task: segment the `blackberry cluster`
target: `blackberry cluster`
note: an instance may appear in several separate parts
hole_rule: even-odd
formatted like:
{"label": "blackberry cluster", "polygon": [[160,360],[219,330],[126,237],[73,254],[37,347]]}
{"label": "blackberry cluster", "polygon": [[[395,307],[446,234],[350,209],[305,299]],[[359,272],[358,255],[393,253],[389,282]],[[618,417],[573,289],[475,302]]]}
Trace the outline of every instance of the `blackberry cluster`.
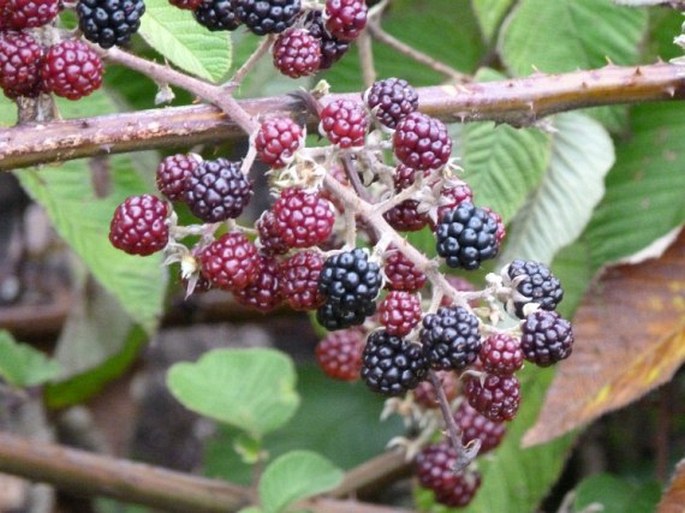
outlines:
{"label": "blackberry cluster", "polygon": [[481,340],[478,318],[463,307],[450,307],[440,307],[435,314],[429,314],[424,317],[420,337],[423,346],[423,350],[432,368],[446,370],[462,370],[475,361],[481,348]]}
{"label": "blackberry cluster", "polygon": [[473,270],[479,268],[483,260],[494,258],[498,254],[499,246],[496,238],[497,224],[494,218],[486,211],[468,202],[463,202],[454,209],[444,214],[436,227],[437,251],[440,256],[444,257],[448,266],[455,268],[463,268],[467,270]]}
{"label": "blackberry cluster", "polygon": [[428,364],[419,345],[410,342],[402,338],[388,334],[386,330],[378,330],[369,334],[362,357],[363,362],[361,376],[365,383],[374,391],[387,396],[399,396],[416,387],[425,377],[428,371]]}
{"label": "blackberry cluster", "polygon": [[317,310],[317,320],[325,327],[331,331],[361,324],[365,318],[373,314],[376,309],[375,300],[382,285],[382,279],[379,264],[369,260],[368,254],[364,249],[356,248],[350,251],[341,252],[330,257],[326,260],[320,274],[318,286],[319,292],[326,298],[324,305]]}
{"label": "blackberry cluster", "polygon": [[146,10],[143,0],[79,0],[76,9],[79,22],[79,27],[86,39],[106,49],[116,45],[120,46],[128,43],[133,34],[137,32],[140,26],[140,20]]}
{"label": "blackberry cluster", "polygon": [[507,310],[521,319],[525,319],[524,307],[531,303],[536,303],[542,310],[554,311],[563,298],[563,290],[558,279],[547,266],[540,262],[517,259],[506,266],[502,273],[505,280],[505,285],[509,285],[515,288],[517,293],[513,294],[507,303]]}
{"label": "blackberry cluster", "polygon": [[32,36],[32,29],[51,23],[58,13],[60,3],[56,0],[2,0],[0,4],[0,86],[5,96],[13,100],[20,98],[36,98],[42,93],[51,93],[74,101],[90,94],[102,84],[103,66],[99,56],[87,45],[79,40],[64,40],[48,47]]}

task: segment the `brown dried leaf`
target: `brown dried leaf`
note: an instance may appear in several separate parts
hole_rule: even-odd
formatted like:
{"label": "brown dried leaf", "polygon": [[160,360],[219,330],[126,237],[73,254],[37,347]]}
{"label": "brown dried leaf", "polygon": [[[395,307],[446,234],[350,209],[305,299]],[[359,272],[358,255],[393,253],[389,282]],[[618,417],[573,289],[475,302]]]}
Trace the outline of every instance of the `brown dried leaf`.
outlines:
{"label": "brown dried leaf", "polygon": [[560,364],[536,424],[525,434],[522,444],[528,446],[543,443],[590,422],[603,414],[621,407],[641,397],[654,388],[668,381],[685,360],[685,230],[683,230],[673,245],[661,258],[647,261],[638,265],[621,265],[608,269],[586,295],[573,322],[576,342],[572,356]]}
{"label": "brown dried leaf", "polygon": [[662,497],[657,509],[657,513],[683,513],[685,510],[685,460],[681,460],[678,464],[671,482],[668,488]]}

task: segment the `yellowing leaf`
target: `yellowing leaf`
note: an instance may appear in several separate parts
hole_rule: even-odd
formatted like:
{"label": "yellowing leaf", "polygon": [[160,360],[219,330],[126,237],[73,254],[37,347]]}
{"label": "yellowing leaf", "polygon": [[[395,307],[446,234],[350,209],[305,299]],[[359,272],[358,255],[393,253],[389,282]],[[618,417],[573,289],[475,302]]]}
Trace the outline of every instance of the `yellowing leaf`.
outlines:
{"label": "yellowing leaf", "polygon": [[685,460],[681,460],[678,464],[672,480],[668,488],[664,494],[658,506],[657,513],[682,513],[685,509]]}
{"label": "yellowing leaf", "polygon": [[575,346],[572,356],[560,365],[537,421],[524,437],[523,445],[532,445],[545,442],[590,422],[607,412],[620,408],[638,399],[656,387],[668,381],[685,360],[685,229],[673,245],[660,259],[646,261],[638,265],[623,265],[610,268],[587,294],[574,320]]}

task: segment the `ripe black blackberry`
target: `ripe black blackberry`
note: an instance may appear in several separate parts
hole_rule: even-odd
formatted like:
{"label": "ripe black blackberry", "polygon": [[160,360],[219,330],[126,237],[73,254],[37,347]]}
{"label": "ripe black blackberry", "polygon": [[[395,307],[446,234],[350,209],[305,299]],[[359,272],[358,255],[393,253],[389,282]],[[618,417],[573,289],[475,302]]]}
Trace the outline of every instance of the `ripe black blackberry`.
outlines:
{"label": "ripe black blackberry", "polygon": [[363,95],[364,102],[381,124],[391,129],[395,128],[401,119],[418,109],[418,93],[406,80],[393,77],[387,79],[375,82]]}
{"label": "ripe black blackberry", "polygon": [[317,72],[319,68],[321,60],[321,51],[319,41],[305,29],[297,28],[289,28],[277,37],[272,48],[273,61],[274,65],[281,73],[292,78],[298,78],[311,75]]}
{"label": "ripe black blackberry", "polygon": [[463,507],[470,503],[479,487],[481,482],[480,474],[472,470],[455,473],[454,469],[457,459],[456,450],[446,441],[425,447],[416,457],[416,473],[421,485],[433,491],[437,502],[450,507]]}
{"label": "ripe black blackberry", "polygon": [[464,380],[464,393],[470,405],[477,411],[492,421],[499,422],[511,420],[516,416],[520,403],[520,384],[516,376],[499,376],[492,374],[486,374],[482,376],[467,375]]}
{"label": "ripe black blackberry", "polygon": [[6,97],[13,99],[21,96],[30,97],[37,97],[42,90],[40,71],[43,59],[43,47],[37,43],[33,37],[26,32],[6,31],[8,32],[0,32],[0,85]]}
{"label": "ripe black blackberry", "polygon": [[356,248],[350,251],[341,252],[326,259],[319,278],[319,291],[327,298],[327,302],[341,305],[343,309],[354,310],[357,306],[366,302],[373,302],[377,296],[382,285],[382,279],[379,265],[375,262],[369,260],[368,252],[360,248]]}
{"label": "ripe black blackberry", "polygon": [[416,387],[425,377],[428,371],[428,364],[421,351],[421,347],[400,337],[390,335],[384,330],[378,330],[369,334],[362,357],[363,364],[360,376],[373,391],[389,396],[399,396]]}
{"label": "ripe black blackberry", "polygon": [[547,266],[540,262],[516,259],[503,269],[501,273],[505,284],[515,289],[511,297],[506,304],[507,311],[522,319],[526,317],[524,310],[525,305],[532,303],[537,303],[542,310],[554,311],[563,298],[563,291],[560,281],[550,270]]}
{"label": "ripe black blackberry", "polygon": [[76,9],[79,20],[79,27],[86,39],[106,49],[116,45],[120,46],[128,43],[132,35],[137,32],[140,26],[140,19],[146,10],[143,0],[79,0]]}
{"label": "ripe black blackberry", "polygon": [[479,268],[483,260],[494,258],[498,254],[499,246],[496,238],[497,224],[494,218],[485,210],[476,206],[469,202],[463,202],[454,209],[444,214],[436,227],[437,251],[440,256],[444,257],[449,267],[462,268],[472,270]]}
{"label": "ripe black blackberry", "polygon": [[489,419],[481,414],[469,405],[468,401],[462,401],[454,414],[454,418],[457,425],[462,430],[462,443],[465,445],[476,439],[481,441],[479,453],[481,455],[497,447],[501,442],[506,432],[506,424],[502,422],[496,422]]}
{"label": "ripe black blackberry", "polygon": [[237,15],[236,8],[237,0],[203,0],[193,11],[194,19],[201,25],[212,31],[232,31],[238,28],[242,24]]}
{"label": "ripe black blackberry", "polygon": [[192,154],[175,154],[166,157],[160,161],[156,171],[156,184],[160,192],[172,201],[182,200],[186,189],[186,181],[200,162],[199,156]]}
{"label": "ripe black blackberry", "polygon": [[475,361],[481,348],[481,341],[478,318],[463,307],[447,306],[449,307],[440,307],[436,313],[426,315],[423,320],[420,336],[424,352],[432,368],[445,370],[450,369],[461,370]]}
{"label": "ripe black blackberry", "polygon": [[242,161],[230,161],[226,159],[220,158],[212,161],[204,161],[193,170],[186,181],[184,199],[193,214],[205,222],[217,222],[232,218],[237,218],[241,213],[253,195],[252,184],[241,171]]}
{"label": "ripe black blackberry", "polygon": [[327,301],[316,310],[316,319],[319,324],[329,331],[335,331],[363,324],[366,318],[374,314],[376,310],[376,303],[372,301],[363,301],[351,308],[346,308],[337,302]]}
{"label": "ripe black blackberry", "polygon": [[521,338],[521,349],[525,359],[541,367],[547,367],[571,356],[574,339],[571,323],[555,312],[550,312],[543,310],[538,310],[525,318],[521,323],[520,328],[522,333]]}
{"label": "ripe black blackberry", "polygon": [[349,48],[350,44],[349,42],[342,41],[329,34],[325,28],[321,11],[317,10],[310,10],[305,18],[304,24],[304,28],[308,30],[311,35],[319,41],[321,57],[319,66],[319,70],[329,69],[333,64],[342,58]]}
{"label": "ripe black blackberry", "polygon": [[301,0],[237,0],[236,7],[236,12],[238,17],[247,28],[254,33],[261,36],[272,33],[280,33],[293,24],[301,9]]}

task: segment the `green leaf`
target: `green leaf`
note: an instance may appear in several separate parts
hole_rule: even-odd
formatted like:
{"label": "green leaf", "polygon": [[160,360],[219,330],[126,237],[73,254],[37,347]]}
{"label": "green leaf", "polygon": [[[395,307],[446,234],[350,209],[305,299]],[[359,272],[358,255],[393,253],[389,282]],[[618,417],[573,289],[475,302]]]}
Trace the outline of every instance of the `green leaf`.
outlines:
{"label": "green leaf", "polygon": [[224,31],[211,32],[196,22],[190,11],[178,9],[170,5],[167,0],[146,0],[146,12],[142,18],[139,32],[146,42],[176,66],[201,78],[215,82],[220,81],[229,71],[231,64],[231,43],[229,34]]}
{"label": "green leaf", "polygon": [[58,363],[39,351],[26,344],[16,342],[9,332],[0,329],[0,375],[10,384],[17,387],[26,387],[40,385],[54,378],[61,371]]}
{"label": "green leaf", "polygon": [[237,512],[240,513],[261,513],[264,511],[260,508],[255,506],[251,506],[242,509]]}
{"label": "green leaf", "polygon": [[[107,236],[112,215],[115,209],[127,196],[147,192],[147,187],[133,166],[133,159],[128,156],[114,156],[108,159],[99,159],[95,165],[107,167],[111,178],[110,191],[106,197],[98,197],[92,187],[92,171],[89,165],[92,161],[82,160],[69,161],[57,167],[19,170],[15,172],[22,185],[33,199],[42,205],[58,233],[81,259],[96,278],[121,304],[134,321],[140,324],[150,333],[155,330],[162,310],[162,304],[166,286],[166,272],[161,265],[162,259],[161,254],[144,257],[132,256],[114,248],[109,241]],[[59,107],[64,117],[73,118],[114,112],[116,107],[103,91],[99,91],[77,102],[59,101]]]}
{"label": "green leaf", "polygon": [[554,137],[549,167],[539,187],[515,218],[509,231],[508,242],[500,258],[500,262],[505,263],[515,258],[533,259],[550,263],[558,250],[574,241],[582,232],[592,215],[593,209],[601,199],[604,191],[603,179],[614,162],[614,151],[612,141],[605,129],[597,122],[581,114],[571,113],[557,116],[554,121],[554,127],[557,131]]}
{"label": "green leaf", "polygon": [[595,270],[605,264],[633,254],[685,222],[685,202],[682,195],[685,189],[685,106],[679,103],[667,102],[635,107],[631,117],[631,136],[617,144],[617,163],[606,178],[606,193],[584,235],[589,245]]}
{"label": "green leaf", "polygon": [[500,25],[502,19],[513,4],[515,0],[472,0],[472,6],[486,40],[490,40],[496,35],[496,31]]}
{"label": "green leaf", "polygon": [[[383,452],[388,440],[403,433],[404,429],[400,417],[394,416],[382,422],[378,420],[384,402],[382,397],[369,393],[368,388],[361,382],[352,383],[335,381],[326,376],[316,364],[297,366],[298,391],[302,399],[301,405],[291,420],[274,434],[266,435],[262,448],[274,457],[304,447],[320,453],[341,468],[350,469]],[[234,448],[235,439],[240,436],[235,428],[222,427],[214,438],[209,441],[205,448],[205,468],[207,476],[218,477],[249,485],[252,474],[251,468],[241,462]]]}
{"label": "green leaf", "polygon": [[594,276],[595,270],[592,266],[588,246],[584,240],[580,239],[572,244],[563,248],[557,253],[551,266],[553,272],[561,282],[564,290],[564,296],[563,300],[556,309],[560,315],[568,319],[572,318]]}
{"label": "green leaf", "polygon": [[[387,9],[383,16],[382,28],[397,39],[460,71],[467,73],[474,72],[485,50],[479,27],[468,0],[393,0],[391,9]],[[387,45],[374,43],[373,47],[374,65],[379,79],[394,76],[403,78],[415,87],[433,85],[447,80],[444,75],[411,59]],[[358,53],[353,46],[342,59],[322,76],[333,85],[334,92],[359,91],[364,89],[360,71]]]}
{"label": "green leaf", "polygon": [[298,406],[300,400],[295,388],[296,377],[293,363],[287,355],[276,350],[262,349],[218,349],[206,353],[195,363],[181,363],[173,365],[167,376],[167,383],[172,394],[187,408],[198,413],[245,430],[256,438],[279,428],[291,418]]}
{"label": "green leaf", "polygon": [[655,511],[661,495],[661,485],[657,482],[649,482],[641,485],[633,483],[609,474],[596,474],[585,479],[577,486],[574,507],[574,511],[579,513],[592,504],[595,504],[602,507],[602,513],[650,513]]}
{"label": "green leaf", "polygon": [[39,170],[25,170],[16,173],[22,185],[34,199],[45,208],[58,233],[81,258],[101,284],[115,296],[129,315],[149,332],[154,331],[161,313],[166,280],[159,254],[146,257],[131,256],[113,247],[107,236],[112,215],[115,209],[128,195],[140,193],[144,190],[140,179],[133,168],[129,157],[113,157],[110,161],[113,192],[105,198],[98,198],[92,189],[90,172],[86,161],[70,161],[57,168],[52,168],[43,173]]}
{"label": "green leaf", "polygon": [[52,408],[59,409],[76,404],[81,403],[101,391],[105,384],[116,378],[128,369],[148,340],[148,336],[141,327],[135,325],[127,335],[122,348],[116,353],[95,367],[74,376],[62,382],[48,384],[45,390],[45,397],[47,405]]}
{"label": "green leaf", "polygon": [[531,190],[538,185],[548,164],[550,149],[549,137],[536,129],[516,129],[507,125],[496,126],[490,122],[484,123],[470,123],[464,127],[462,149],[463,153],[464,179],[474,191],[476,204],[490,207],[502,216],[504,222],[508,222],[523,205]]}
{"label": "green leaf", "polygon": [[[52,407],[60,407],[82,401],[99,391],[103,385],[119,375],[132,360],[147,339],[141,328],[135,326],[130,317],[114,297],[88,275],[79,276],[79,284],[75,287],[79,292],[70,311],[57,343],[55,358],[61,365],[62,371],[57,382],[51,383],[46,389],[46,401]],[[71,274],[79,275],[77,270]]]}
{"label": "green leaf", "polygon": [[[616,64],[626,65],[639,62],[640,44],[646,32],[648,16],[646,11],[617,6],[610,0],[521,0],[504,25],[498,43],[500,54],[508,69],[515,75],[528,75],[536,69],[549,73],[598,68],[604,66],[609,61]],[[625,107],[603,107],[587,110],[591,115],[615,132],[624,126],[627,117]]]}
{"label": "green leaf", "polygon": [[276,459],[265,469],[259,484],[259,494],[265,513],[279,513],[295,502],[333,489],[342,482],[343,472],[323,457],[314,452],[306,451],[292,451]]}
{"label": "green leaf", "polygon": [[529,75],[536,68],[544,72],[560,72],[601,67],[609,59],[612,63],[625,65],[635,63],[639,55],[639,45],[647,25],[647,15],[645,11],[616,6],[611,0],[521,0],[509,19],[501,34],[499,45],[501,55],[508,68],[516,75]]}

